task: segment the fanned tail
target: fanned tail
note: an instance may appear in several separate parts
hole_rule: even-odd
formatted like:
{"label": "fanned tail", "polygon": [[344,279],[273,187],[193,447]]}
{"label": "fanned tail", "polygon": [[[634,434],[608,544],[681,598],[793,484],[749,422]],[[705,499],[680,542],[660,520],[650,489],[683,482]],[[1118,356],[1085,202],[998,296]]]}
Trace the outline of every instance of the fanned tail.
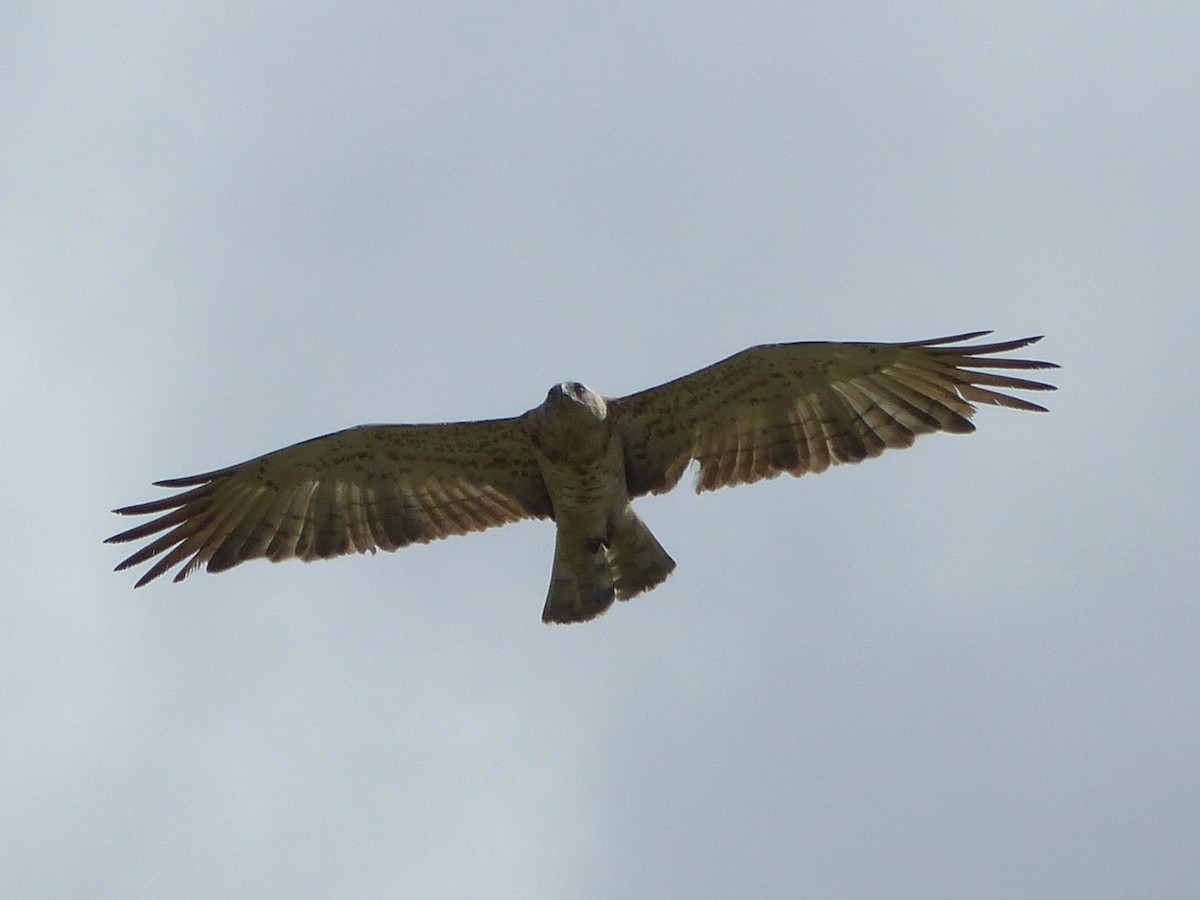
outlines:
{"label": "fanned tail", "polygon": [[600,615],[610,607],[615,599],[626,600],[661,583],[675,569],[675,563],[632,509],[628,507],[607,538],[581,542],[564,540],[561,529],[556,537],[555,553],[550,584],[542,618],[545,623],[566,623],[587,621]]}

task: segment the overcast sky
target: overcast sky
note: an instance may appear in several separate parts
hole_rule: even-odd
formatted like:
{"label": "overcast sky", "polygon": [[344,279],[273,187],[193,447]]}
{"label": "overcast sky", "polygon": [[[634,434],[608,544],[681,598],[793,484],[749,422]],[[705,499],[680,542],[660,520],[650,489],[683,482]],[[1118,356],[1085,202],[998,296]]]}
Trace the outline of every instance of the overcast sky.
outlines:
{"label": "overcast sky", "polygon": [[[7,8],[0,38],[0,302],[3,594],[0,610],[0,895],[7,897],[1195,897],[1200,889],[1200,599],[1195,361],[1200,283],[1200,18],[1196,3],[406,3],[35,4]],[[867,464],[696,497],[687,487],[636,507],[680,566],[663,586],[581,627],[541,625],[554,529],[538,521],[376,557],[245,567],[136,591],[103,538],[124,526],[109,509],[159,496],[151,480],[205,471],[350,424],[487,418],[524,412],[566,377],[614,397],[678,376],[757,342],[809,339],[913,339],[986,327],[1005,337],[1046,333],[1033,355],[1062,363],[1046,416],[986,407],[972,437],[934,436]]]}

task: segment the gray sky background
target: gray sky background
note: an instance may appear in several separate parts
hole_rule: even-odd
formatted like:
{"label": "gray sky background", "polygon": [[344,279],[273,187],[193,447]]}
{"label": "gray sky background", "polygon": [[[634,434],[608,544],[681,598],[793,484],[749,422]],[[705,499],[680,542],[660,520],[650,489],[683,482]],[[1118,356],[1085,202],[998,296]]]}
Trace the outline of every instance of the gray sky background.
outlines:
{"label": "gray sky background", "polygon": [[[0,895],[8,897],[1191,897],[1200,889],[1200,628],[1194,375],[1200,281],[1200,10],[1195,3],[726,3],[46,4],[9,8],[0,38],[0,224],[3,601],[0,608]],[[664,586],[581,628],[540,625],[553,528],[537,521],[403,552],[310,565],[262,563],[138,591],[102,539],[123,525],[109,509],[158,496],[150,481],[219,467],[313,435],[364,422],[469,419],[522,413],[565,377],[617,396],[678,376],[757,342],[808,339],[911,339],[981,328],[1048,335],[1035,354],[1062,363],[1048,416],[984,408],[971,438],[936,436],[868,464],[697,497],[685,488],[637,507],[680,566]]]}

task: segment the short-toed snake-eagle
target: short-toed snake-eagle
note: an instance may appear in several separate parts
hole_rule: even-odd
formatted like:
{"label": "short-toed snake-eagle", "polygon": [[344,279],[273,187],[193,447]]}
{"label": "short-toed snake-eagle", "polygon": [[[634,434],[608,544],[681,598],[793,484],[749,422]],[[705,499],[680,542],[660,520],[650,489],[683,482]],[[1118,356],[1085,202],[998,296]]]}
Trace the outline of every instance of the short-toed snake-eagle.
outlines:
{"label": "short-toed snake-eagle", "polygon": [[972,345],[964,343],[989,333],[974,333],[903,343],[784,343],[752,347],[694,373],[626,397],[608,400],[575,381],[552,386],[543,404],[513,418],[428,425],[365,425],[314,438],[226,468],[156,484],[181,490],[169,497],[116,510],[117,514],[158,516],[108,539],[112,543],[154,538],[118,565],[117,570],[156,560],[137,582],[140,587],[178,564],[177,582],[201,565],[216,573],[253,558],[312,560],[421,543],[529,518],[552,518],[558,530],[551,579],[543,614],[544,622],[581,622],[664,581],[676,565],[632,509],[631,498],[670,491],[693,461],[698,462],[697,492],[788,474],[797,476],[877,456],[886,449],[910,446],[917,435],[938,431],[970,433],[976,403],[1044,412],[1044,408],[1003,390],[1052,390],[1052,386],[1003,372],[1056,367],[1051,363],[996,355],[1034,344],[1038,337]]}

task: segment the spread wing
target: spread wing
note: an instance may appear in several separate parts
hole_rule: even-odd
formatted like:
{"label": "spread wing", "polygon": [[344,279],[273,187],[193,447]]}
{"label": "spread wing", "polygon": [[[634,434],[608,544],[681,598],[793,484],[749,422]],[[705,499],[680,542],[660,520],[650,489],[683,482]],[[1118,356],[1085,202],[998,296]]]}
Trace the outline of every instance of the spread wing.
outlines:
{"label": "spread wing", "polygon": [[1040,412],[1045,408],[1003,390],[1053,390],[1050,385],[1007,374],[1003,371],[1057,368],[1051,363],[995,355],[1031,345],[1041,337],[972,345],[962,343],[990,333],[985,331],[905,343],[845,343],[807,342],[756,346],[706,368],[649,390],[609,401],[609,412],[624,441],[629,495],[666,492],[676,484],[693,459],[700,463],[697,492],[770,478],[786,472],[796,476],[877,456],[888,448],[911,446],[917,435],[938,431],[965,433],[975,430],[970,420],[977,402]]}
{"label": "spread wing", "polygon": [[391,551],[414,542],[423,543],[528,518],[551,516],[552,508],[526,431],[518,418],[487,421],[430,425],[366,425],[315,438],[218,471],[158,482],[161,487],[188,489],[159,500],[114,510],[121,515],[160,514],[154,519],[109,538],[107,543],[120,543],[160,535],[116,566],[117,571],[160,557],[137,581],[139,587],[181,563],[174,580],[179,581],[203,564],[214,573],[254,558],[311,560],[380,549]]}

